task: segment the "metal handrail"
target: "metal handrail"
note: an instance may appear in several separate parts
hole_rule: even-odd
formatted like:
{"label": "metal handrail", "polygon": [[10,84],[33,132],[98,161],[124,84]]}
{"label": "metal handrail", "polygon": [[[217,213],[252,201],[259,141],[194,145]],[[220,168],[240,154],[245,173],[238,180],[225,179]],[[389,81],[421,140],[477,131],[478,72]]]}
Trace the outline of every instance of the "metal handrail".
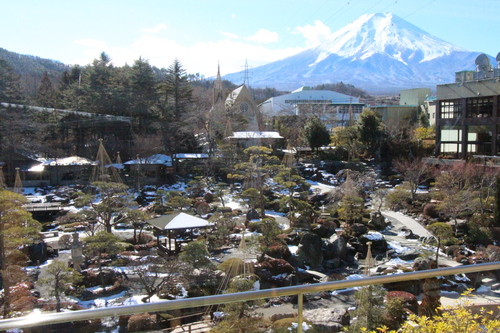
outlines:
{"label": "metal handrail", "polygon": [[390,283],[413,280],[419,280],[433,277],[467,273],[474,273],[500,269],[500,262],[461,266],[382,276],[371,277],[354,280],[346,280],[279,288],[202,297],[175,300],[152,303],[104,308],[93,309],[70,312],[53,313],[30,315],[22,317],[0,320],[0,331],[5,330],[84,320],[148,312],[159,312],[178,309],[213,305],[262,299],[282,296],[299,295],[299,326],[297,330],[301,331],[302,325],[302,295],[316,292]]}

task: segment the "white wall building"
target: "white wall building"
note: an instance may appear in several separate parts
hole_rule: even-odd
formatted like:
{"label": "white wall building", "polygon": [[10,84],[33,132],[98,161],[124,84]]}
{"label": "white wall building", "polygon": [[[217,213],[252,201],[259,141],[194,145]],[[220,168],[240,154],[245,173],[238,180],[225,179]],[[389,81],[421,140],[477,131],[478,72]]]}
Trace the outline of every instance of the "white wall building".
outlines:
{"label": "white wall building", "polygon": [[364,107],[364,103],[360,103],[359,98],[327,90],[314,90],[309,87],[302,87],[290,93],[271,98],[259,105],[261,113],[268,116],[305,115],[303,114],[317,115],[321,118],[335,118],[336,126],[343,126],[347,125],[350,119],[349,112],[355,118],[350,121],[356,121],[358,116],[362,111]]}

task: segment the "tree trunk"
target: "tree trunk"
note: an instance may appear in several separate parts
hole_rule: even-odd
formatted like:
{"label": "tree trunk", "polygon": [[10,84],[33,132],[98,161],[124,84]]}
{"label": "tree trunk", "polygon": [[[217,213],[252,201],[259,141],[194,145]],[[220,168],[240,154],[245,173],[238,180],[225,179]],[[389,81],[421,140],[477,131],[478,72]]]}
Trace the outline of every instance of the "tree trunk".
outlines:
{"label": "tree trunk", "polygon": [[439,256],[439,252],[441,243],[441,239],[439,237],[437,238],[438,242],[437,247],[435,260],[436,262],[436,268],[439,268],[438,260]]}
{"label": "tree trunk", "polygon": [[[11,286],[9,277],[6,269],[2,269],[1,271],[2,277],[2,281],[4,292],[4,305],[3,318],[5,319],[10,317],[11,307],[10,286]],[[5,265],[5,261],[1,264]]]}
{"label": "tree trunk", "polygon": [[4,221],[0,221],[0,256],[1,272],[2,284],[4,291],[4,305],[3,318],[9,318],[11,310],[10,307],[10,281],[7,270],[5,243],[4,240],[3,229]]}
{"label": "tree trunk", "polygon": [[59,287],[58,289],[59,282],[57,277],[55,278],[54,287],[54,295],[56,299],[56,312],[61,312],[61,305],[59,291]]}

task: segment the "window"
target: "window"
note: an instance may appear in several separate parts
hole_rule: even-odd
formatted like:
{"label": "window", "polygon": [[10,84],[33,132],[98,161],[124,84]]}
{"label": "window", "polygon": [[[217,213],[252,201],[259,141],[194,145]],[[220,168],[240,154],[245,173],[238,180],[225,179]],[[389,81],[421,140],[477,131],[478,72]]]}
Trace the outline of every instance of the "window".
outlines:
{"label": "window", "polygon": [[441,144],[440,149],[441,153],[461,153],[462,149],[461,148],[461,140],[462,132],[461,127],[446,126],[441,129],[440,135],[441,133]]}
{"label": "window", "polygon": [[473,98],[467,99],[466,106],[466,114],[467,118],[492,117],[493,111],[493,97],[481,97],[479,98]]}
{"label": "window", "polygon": [[321,104],[319,103],[326,104],[331,104],[332,102],[332,100],[318,100],[306,99],[304,100],[300,99],[296,99],[294,100],[285,100],[285,103],[288,104],[299,104],[297,103],[306,104]]}
{"label": "window", "polygon": [[440,102],[441,110],[441,119],[460,118],[462,113],[462,104],[460,100],[450,100],[448,101],[442,101]]}
{"label": "window", "polygon": [[467,133],[467,152],[472,153],[484,155],[492,155],[492,126],[468,126]]}

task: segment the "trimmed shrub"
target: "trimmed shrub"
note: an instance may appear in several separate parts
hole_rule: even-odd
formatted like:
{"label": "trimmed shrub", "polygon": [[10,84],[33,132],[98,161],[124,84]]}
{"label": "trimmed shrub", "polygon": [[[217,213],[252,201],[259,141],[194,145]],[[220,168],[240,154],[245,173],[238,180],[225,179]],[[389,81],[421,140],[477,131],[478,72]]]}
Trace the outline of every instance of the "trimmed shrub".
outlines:
{"label": "trimmed shrub", "polygon": [[148,313],[143,313],[141,314],[135,314],[130,317],[128,321],[127,327],[127,331],[130,332],[135,332],[146,331],[150,330],[157,329],[159,328],[157,324],[156,325],[155,317],[151,315]]}

